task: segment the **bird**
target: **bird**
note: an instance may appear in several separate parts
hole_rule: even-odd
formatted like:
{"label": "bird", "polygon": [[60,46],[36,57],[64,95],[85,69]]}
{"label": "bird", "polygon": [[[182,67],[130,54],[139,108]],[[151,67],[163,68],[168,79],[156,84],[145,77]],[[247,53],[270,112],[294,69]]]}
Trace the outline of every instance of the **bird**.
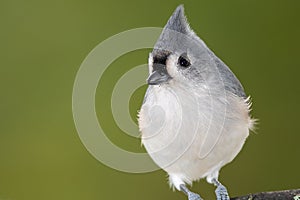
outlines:
{"label": "bird", "polygon": [[188,186],[195,181],[206,178],[207,182],[216,186],[215,192],[217,200],[230,200],[227,189],[218,179],[220,169],[225,165],[233,160],[241,150],[255,122],[250,113],[251,109],[251,100],[246,94],[240,82],[227,65],[212,52],[203,41],[190,27],[184,12],[184,5],[179,5],[169,19],[148,57],[149,76],[146,81],[148,85],[141,108],[138,114],[138,122],[141,135],[141,142],[152,159],[160,168],[167,172],[170,186],[186,195],[189,200],[198,200],[203,199],[200,195],[190,190]]}

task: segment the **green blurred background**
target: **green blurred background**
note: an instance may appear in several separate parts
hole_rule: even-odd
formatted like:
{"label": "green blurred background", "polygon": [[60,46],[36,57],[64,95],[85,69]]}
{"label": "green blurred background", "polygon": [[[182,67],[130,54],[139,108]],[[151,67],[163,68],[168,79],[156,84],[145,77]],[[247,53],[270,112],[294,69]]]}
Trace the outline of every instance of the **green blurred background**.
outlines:
{"label": "green blurred background", "polygon": [[[299,132],[300,94],[299,84],[300,64],[299,58],[300,46],[300,1],[296,0],[235,0],[163,1],[159,0],[145,1],[112,1],[78,0],[74,1],[0,0],[0,54],[1,58],[0,79],[0,200],[74,199],[185,199],[182,193],[170,191],[165,174],[162,170],[145,174],[128,174],[111,169],[102,164],[91,156],[81,142],[75,128],[72,116],[72,89],[74,80],[81,63],[90,51],[103,40],[115,34],[133,28],[150,26],[159,27],[163,26],[177,5],[184,3],[187,15],[192,27],[216,54],[226,62],[239,78],[253,101],[253,115],[260,120],[257,133],[250,136],[243,150],[233,162],[222,169],[220,180],[228,187],[231,197],[253,192],[296,188],[300,186],[299,179],[299,148],[300,136]],[[142,152],[139,140],[128,136],[121,131],[114,122],[109,106],[112,89],[117,80],[127,71],[137,65],[146,63],[148,54],[151,48],[132,52],[122,56],[109,67],[99,84],[96,97],[98,115],[107,116],[101,123],[109,138],[120,147],[131,151]],[[214,187],[203,181],[193,184],[193,190],[200,193],[205,199],[214,199]],[[142,87],[136,91],[131,99],[129,109],[134,119],[146,88]]]}

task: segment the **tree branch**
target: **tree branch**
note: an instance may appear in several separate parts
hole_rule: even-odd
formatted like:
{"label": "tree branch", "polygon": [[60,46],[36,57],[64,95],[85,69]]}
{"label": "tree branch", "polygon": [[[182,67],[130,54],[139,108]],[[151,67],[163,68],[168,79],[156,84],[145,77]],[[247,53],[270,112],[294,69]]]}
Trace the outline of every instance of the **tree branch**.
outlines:
{"label": "tree branch", "polygon": [[243,196],[239,197],[231,198],[231,200],[300,200],[300,189],[296,189],[292,190],[277,191],[267,192],[262,192],[260,193],[250,194]]}

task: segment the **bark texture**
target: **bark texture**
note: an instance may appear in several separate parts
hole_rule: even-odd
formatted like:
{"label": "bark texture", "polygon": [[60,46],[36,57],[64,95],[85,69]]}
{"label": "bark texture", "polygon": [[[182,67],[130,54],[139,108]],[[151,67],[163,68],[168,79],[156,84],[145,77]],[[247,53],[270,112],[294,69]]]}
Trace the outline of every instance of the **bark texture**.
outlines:
{"label": "bark texture", "polygon": [[231,200],[300,200],[300,189],[294,189],[292,190],[275,191],[269,192],[264,192],[252,194],[249,194],[244,196],[231,198]]}

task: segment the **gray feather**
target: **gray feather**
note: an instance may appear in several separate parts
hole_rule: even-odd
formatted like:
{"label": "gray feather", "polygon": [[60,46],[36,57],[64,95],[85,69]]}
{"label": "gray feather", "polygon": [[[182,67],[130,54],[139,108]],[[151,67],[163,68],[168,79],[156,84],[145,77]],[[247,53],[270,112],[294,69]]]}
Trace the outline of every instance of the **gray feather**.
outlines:
{"label": "gray feather", "polygon": [[[161,53],[161,51],[166,51],[174,53],[179,54],[179,55],[185,52],[190,51],[196,59],[198,63],[195,63],[196,66],[184,72],[188,78],[194,77],[194,79],[206,79],[210,77],[204,77],[215,73],[215,70],[218,70],[226,90],[240,97],[246,98],[244,90],[240,82],[232,72],[221,59],[219,59],[193,31],[190,27],[184,13],[184,9],[183,5],[179,5],[176,9],[168,21],[160,37],[154,47],[153,54],[159,56]],[[203,73],[203,71],[209,71],[209,69],[203,69],[211,67],[210,73]]]}
{"label": "gray feather", "polygon": [[189,26],[187,22],[187,20],[184,14],[184,9],[183,5],[181,5],[177,7],[168,21],[165,27],[165,29],[169,29],[172,30],[185,34],[189,34],[190,30],[189,31]]}
{"label": "gray feather", "polygon": [[240,97],[247,98],[246,93],[245,95],[244,89],[240,82],[234,74],[224,62],[220,59],[211,51],[209,51],[209,53],[212,57],[221,75],[221,77],[224,81],[225,87],[226,90]]}

